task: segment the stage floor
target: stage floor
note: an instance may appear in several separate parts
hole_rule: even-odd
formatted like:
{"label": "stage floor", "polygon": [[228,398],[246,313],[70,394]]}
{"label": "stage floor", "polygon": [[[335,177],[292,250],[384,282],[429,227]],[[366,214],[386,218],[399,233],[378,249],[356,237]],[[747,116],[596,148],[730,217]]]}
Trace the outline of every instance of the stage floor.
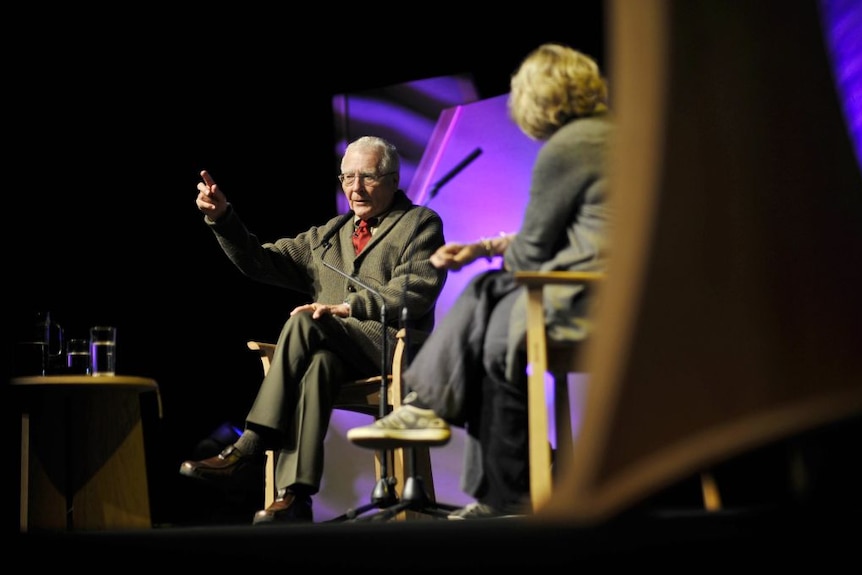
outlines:
{"label": "stage floor", "polygon": [[847,512],[831,509],[786,509],[751,511],[637,513],[592,526],[540,521],[530,518],[459,521],[436,519],[413,521],[361,521],[278,526],[244,526],[160,527],[146,530],[99,532],[42,532],[20,533],[5,547],[28,567],[43,564],[86,568],[88,573],[115,572],[119,569],[186,569],[209,572],[269,566],[285,569],[300,567],[343,567],[355,572],[449,573],[491,568],[555,568],[651,566],[692,569],[761,565],[770,567],[812,565],[819,569],[859,564],[860,514],[857,508]]}

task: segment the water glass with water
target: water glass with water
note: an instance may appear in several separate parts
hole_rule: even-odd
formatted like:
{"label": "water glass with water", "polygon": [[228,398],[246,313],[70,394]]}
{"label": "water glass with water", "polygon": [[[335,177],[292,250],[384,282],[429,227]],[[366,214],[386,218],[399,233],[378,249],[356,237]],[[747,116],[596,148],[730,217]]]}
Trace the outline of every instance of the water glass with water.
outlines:
{"label": "water glass with water", "polygon": [[116,375],[116,354],[117,332],[116,327],[110,326],[95,326],[90,328],[90,371],[92,376],[111,376]]}
{"label": "water glass with water", "polygon": [[68,340],[66,348],[66,354],[67,360],[66,365],[68,373],[86,375],[91,373],[91,365],[89,340],[85,339],[73,339]]}

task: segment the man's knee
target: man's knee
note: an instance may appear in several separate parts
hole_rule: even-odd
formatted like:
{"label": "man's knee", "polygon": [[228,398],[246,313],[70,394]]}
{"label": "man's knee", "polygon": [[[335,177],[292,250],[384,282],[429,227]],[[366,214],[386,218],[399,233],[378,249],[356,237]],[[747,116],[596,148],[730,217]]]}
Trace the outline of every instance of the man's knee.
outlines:
{"label": "man's knee", "polygon": [[306,333],[313,327],[315,321],[310,313],[300,313],[293,316],[289,317],[283,326],[282,330],[283,334],[294,333]]}

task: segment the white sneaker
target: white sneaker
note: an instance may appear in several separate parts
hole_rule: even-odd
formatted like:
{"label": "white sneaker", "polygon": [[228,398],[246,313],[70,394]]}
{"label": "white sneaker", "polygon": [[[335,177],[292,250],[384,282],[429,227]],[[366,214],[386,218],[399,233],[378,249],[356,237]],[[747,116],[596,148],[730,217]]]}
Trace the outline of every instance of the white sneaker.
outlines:
{"label": "white sneaker", "polygon": [[451,435],[448,423],[437,415],[433,410],[420,408],[411,405],[405,404],[384,417],[377,420],[369,425],[350,429],[347,433],[347,439],[358,446],[381,450],[417,446],[439,446],[448,443]]}
{"label": "white sneaker", "polygon": [[451,520],[491,519],[504,518],[510,518],[523,517],[522,515],[510,514],[506,514],[486,504],[478,502],[474,502],[450,513],[447,518]]}

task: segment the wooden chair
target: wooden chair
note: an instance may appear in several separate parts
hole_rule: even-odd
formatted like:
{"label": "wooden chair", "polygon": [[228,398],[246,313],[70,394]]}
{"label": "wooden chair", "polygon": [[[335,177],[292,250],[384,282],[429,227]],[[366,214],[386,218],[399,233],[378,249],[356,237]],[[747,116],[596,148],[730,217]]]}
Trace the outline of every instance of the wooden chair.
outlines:
{"label": "wooden chair", "polygon": [[[553,405],[555,425],[555,440],[558,454],[570,454],[573,449],[573,431],[571,425],[571,409],[568,387],[568,373],[584,372],[576,345],[548,342],[546,335],[543,296],[544,286],[554,284],[589,284],[594,287],[606,277],[602,272],[553,271],[549,272],[516,272],[515,276],[518,283],[527,287],[527,360],[531,369],[528,382],[528,412],[531,504],[537,510],[544,506],[550,498],[553,490],[553,471],[549,449],[550,435],[545,382],[546,374],[550,374],[553,381]],[[700,476],[704,508],[711,511],[721,509],[721,499],[715,480],[709,472],[702,472]]]}
{"label": "wooden chair", "polygon": [[530,496],[533,509],[538,509],[546,503],[551,495],[553,482],[551,456],[547,446],[551,443],[545,381],[546,374],[551,374],[553,381],[556,448],[558,452],[572,449],[573,441],[567,380],[568,373],[582,371],[575,346],[567,344],[552,344],[547,341],[543,299],[544,286],[551,284],[597,284],[605,276],[599,272],[557,272],[515,272],[515,278],[518,283],[527,287],[527,358],[530,369],[528,380],[528,421],[530,472]]}
{"label": "wooden chair", "polygon": [[[380,414],[381,376],[374,376],[369,378],[345,382],[340,386],[334,408],[376,416]],[[401,373],[404,369],[408,347],[415,348],[423,343],[428,334],[422,331],[410,329],[402,329],[397,333],[391,371],[386,388],[388,409],[393,409],[401,405],[402,395]],[[409,459],[403,448],[389,451],[374,451],[375,475],[379,479],[384,468],[382,456],[386,454],[385,468],[389,477],[394,478],[396,496],[401,499],[406,480],[410,475]],[[413,449],[414,466],[415,476],[421,477],[429,502],[435,502],[435,496],[429,447],[418,447]],[[267,508],[276,498],[275,469],[277,453],[269,449],[266,453],[264,480],[265,495],[264,500]],[[258,352],[261,360],[264,374],[269,371],[276,344],[250,340],[247,345],[250,350]],[[421,518],[421,514],[409,510],[398,515],[398,519],[408,519]]]}

